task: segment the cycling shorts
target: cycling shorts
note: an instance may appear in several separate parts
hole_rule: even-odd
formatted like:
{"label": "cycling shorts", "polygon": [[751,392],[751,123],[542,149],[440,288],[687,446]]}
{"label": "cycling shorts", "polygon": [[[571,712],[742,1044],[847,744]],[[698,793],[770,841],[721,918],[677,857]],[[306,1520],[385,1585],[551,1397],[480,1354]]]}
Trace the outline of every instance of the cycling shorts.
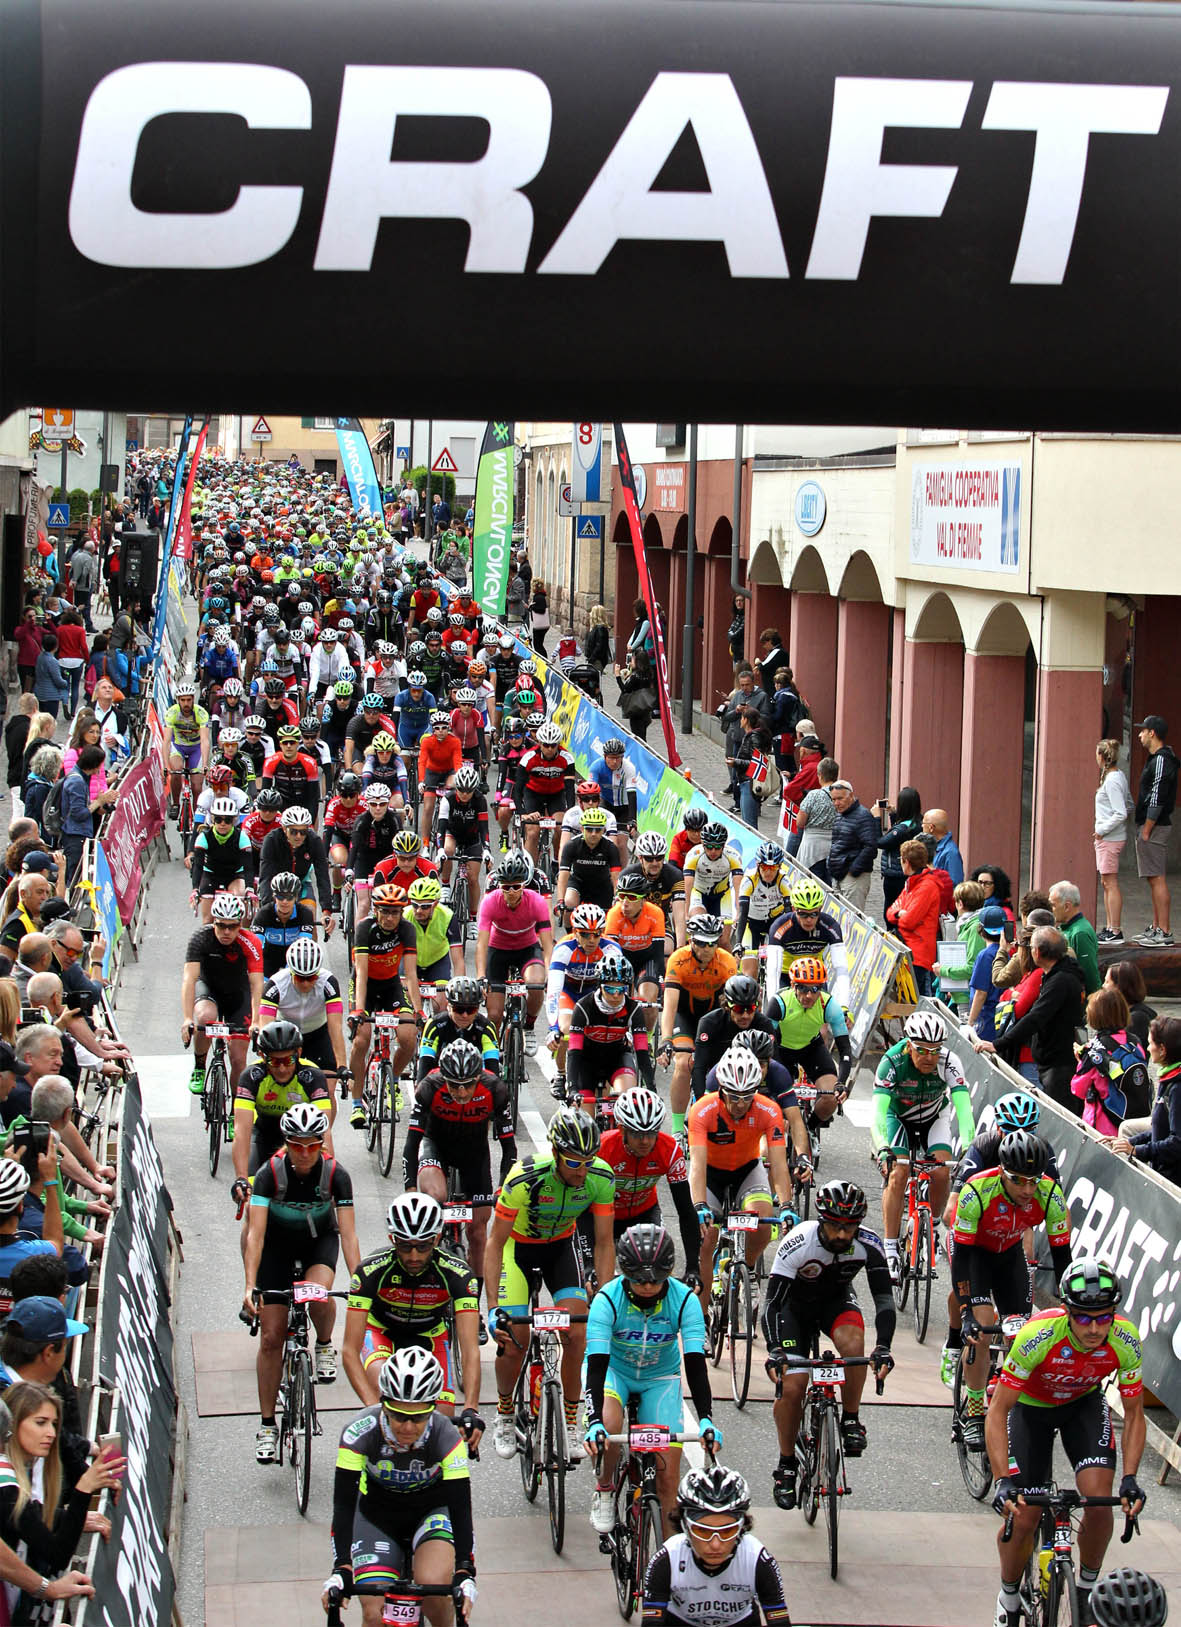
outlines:
{"label": "cycling shorts", "polygon": [[761,1159],[756,1159],[733,1170],[727,1170],[707,1165],[706,1200],[714,1216],[720,1216],[727,1206],[734,1211],[748,1210],[755,1201],[771,1201],[769,1177]]}
{"label": "cycling shorts", "polygon": [[207,869],[203,872],[199,893],[202,898],[214,896],[220,892],[229,890],[235,881],[244,881],[244,870],[240,863],[238,868],[232,876],[211,875]]}
{"label": "cycling shorts", "polygon": [[445,1176],[455,1170],[459,1190],[474,1208],[490,1207],[494,1201],[489,1142],[485,1139],[481,1147],[465,1148],[460,1154],[429,1137],[424,1136],[420,1144],[418,1167],[420,1172],[425,1168],[439,1169]]}
{"label": "cycling shorts", "polygon": [[316,1028],[304,1030],[300,1046],[300,1057],[326,1072],[335,1073],[337,1069],[337,1064],[326,1022]]}
{"label": "cycling shorts", "polygon": [[444,1374],[445,1385],[438,1402],[443,1406],[453,1405],[456,1398],[454,1363],[452,1359],[450,1333],[445,1325],[413,1334],[402,1328],[395,1333],[369,1322],[366,1327],[361,1350],[363,1368],[367,1370],[372,1366],[384,1364],[394,1351],[411,1345],[430,1350],[439,1362]]}
{"label": "cycling shorts", "polygon": [[302,1233],[277,1228],[272,1222],[267,1226],[255,1285],[262,1294],[264,1304],[284,1303],[267,1295],[289,1292],[294,1281],[314,1266],[325,1266],[334,1273],[339,1255],[339,1235],[335,1231],[313,1239],[305,1238]]}
{"label": "cycling shorts", "polygon": [[690,892],[687,915],[690,919],[694,914],[702,912],[717,916],[728,921],[734,918],[735,911],[732,887],[728,887],[722,892],[704,895],[695,890]]}
{"label": "cycling shorts", "polygon": [[543,793],[532,790],[526,786],[523,793],[522,806],[522,813],[539,813],[547,817],[554,817],[560,820],[566,809],[565,793],[564,788],[552,793]]}
{"label": "cycling shorts", "polygon": [[642,949],[622,951],[633,970],[636,985],[646,982],[659,984],[663,978],[666,961],[665,940],[655,941]]}
{"label": "cycling shorts", "polygon": [[172,744],[172,754],[179,757],[192,774],[198,772],[202,769],[202,748],[200,742],[191,745],[177,742],[174,740]]}
{"label": "cycling shorts", "polygon": [[441,1540],[453,1545],[454,1539],[449,1516],[445,1508],[436,1508],[422,1517],[390,1522],[388,1529],[379,1529],[360,1509],[355,1513],[351,1554],[355,1592],[360,1593],[385,1594],[395,1582],[404,1577],[409,1562],[421,1543]]}
{"label": "cycling shorts", "polygon": [[741,947],[745,950],[756,950],[762,946],[773,923],[770,919],[756,919],[748,917],[747,923],[743,934]]}
{"label": "cycling shorts", "polygon": [[440,988],[448,982],[454,974],[449,954],[445,954],[442,958],[428,966],[424,967],[420,966],[418,970],[419,985],[435,983]]}
{"label": "cycling shorts", "polygon": [[527,965],[543,961],[540,943],[536,942],[521,948],[507,950],[502,948],[490,947],[487,960],[487,979],[490,984],[502,984],[517,980],[513,973],[522,973]]}
{"label": "cycling shorts", "polygon": [[450,854],[456,861],[467,862],[481,862],[485,851],[484,845],[478,838],[461,844],[453,838],[449,836],[444,839],[444,848],[446,852],[446,841],[455,842]]}
{"label": "cycling shorts", "polygon": [[837,1069],[832,1056],[822,1037],[818,1033],[805,1048],[798,1050],[780,1048],[777,1054],[779,1059],[788,1070],[793,1082],[798,1078],[798,1070],[803,1067],[805,1078],[812,1084],[821,1079],[837,1076]]}
{"label": "cycling shorts", "polygon": [[627,1216],[616,1215],[613,1225],[615,1241],[617,1242],[624,1231],[631,1227],[645,1224],[662,1225],[662,1216],[659,1200],[654,1200],[648,1207],[634,1214]]}
{"label": "cycling shorts", "polygon": [[807,1355],[821,1332],[831,1337],[838,1327],[853,1326],[864,1329],[864,1319],[855,1295],[849,1290],[806,1305],[789,1301],[779,1309],[777,1326],[782,1348],[795,1355]]}
{"label": "cycling shorts", "polygon": [[1028,1318],[1032,1310],[1030,1274],[1022,1246],[1019,1242],[998,1253],[976,1245],[969,1253],[969,1281],[972,1306],[994,1303],[1000,1319],[1019,1314]]}
{"label": "cycling shorts", "polygon": [[436,770],[426,769],[423,775],[422,787],[425,791],[438,790],[443,786],[454,771],[450,769],[444,770]]}
{"label": "cycling shorts", "polygon": [[639,1375],[628,1375],[618,1368],[609,1364],[604,1382],[604,1395],[613,1397],[626,1409],[630,1400],[635,1399],[638,1404],[637,1422],[641,1424],[662,1425],[672,1433],[681,1432],[684,1418],[680,1372],[662,1377],[646,1379]]}
{"label": "cycling shorts", "polygon": [[369,979],[367,984],[366,999],[366,1017],[378,1012],[404,1012],[412,1016],[413,1012],[406,997],[400,977],[385,979]]}
{"label": "cycling shorts", "polygon": [[562,1300],[574,1300],[585,1304],[587,1297],[582,1281],[573,1234],[563,1238],[529,1241],[511,1236],[504,1245],[498,1303],[512,1315],[527,1315],[532,1287],[541,1282],[547,1287],[555,1304]]}
{"label": "cycling shorts", "polygon": [[[637,1058],[631,1047],[620,1044],[589,1044],[584,1043],[581,1058],[581,1076],[578,1091],[580,1096],[593,1101],[597,1091],[609,1084],[614,1085],[621,1075],[626,1073],[634,1078],[637,1074]],[[605,1105],[609,1110],[612,1104],[608,1101]]]}
{"label": "cycling shorts", "polygon": [[1109,1407],[1101,1392],[1096,1389],[1069,1403],[1044,1407],[1026,1404],[1019,1400],[1009,1413],[1008,1433],[1009,1437],[1010,1474],[1025,1492],[1045,1492],[1052,1477],[1051,1464],[1055,1433],[1060,1436],[1063,1448],[1075,1472],[1089,1468],[1114,1469],[1117,1459],[1115,1432]]}
{"label": "cycling shorts", "polygon": [[891,1106],[887,1109],[886,1124],[888,1143],[891,1148],[906,1153],[909,1144],[908,1135],[927,1148],[933,1154],[939,1151],[951,1153],[957,1128],[955,1109],[948,1100],[935,1119],[920,1127],[913,1125],[909,1127],[896,1117]]}
{"label": "cycling shorts", "polygon": [[249,990],[215,993],[199,975],[195,988],[195,1003],[208,1000],[216,1006],[219,1021],[233,1027],[247,1027],[251,1016],[251,999]]}

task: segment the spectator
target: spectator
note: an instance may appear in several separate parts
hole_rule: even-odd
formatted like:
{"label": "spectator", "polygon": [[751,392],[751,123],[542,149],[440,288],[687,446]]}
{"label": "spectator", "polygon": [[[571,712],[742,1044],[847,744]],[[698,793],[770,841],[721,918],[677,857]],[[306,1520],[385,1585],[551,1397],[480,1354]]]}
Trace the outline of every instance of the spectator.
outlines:
{"label": "spectator", "polygon": [[758,829],[761,803],[754,793],[753,782],[765,773],[765,765],[772,752],[772,744],[765,717],[752,705],[741,708],[740,719],[741,736],[733,767],[738,780],[741,817],[751,827]]}
{"label": "spectator", "polygon": [[77,710],[84,674],[89,657],[89,649],[81,617],[75,609],[68,607],[63,610],[58,629],[58,658],[59,664],[69,683],[70,692],[67,704],[67,717],[72,717]]}
{"label": "spectator", "polygon": [[1085,986],[1088,996],[1100,988],[1101,980],[1098,965],[1098,940],[1093,926],[1082,913],[1079,888],[1067,880],[1053,884],[1049,891],[1050,902],[1056,923],[1083,971]]}
{"label": "spectator", "polygon": [[833,784],[831,795],[836,814],[828,863],[830,876],[843,895],[864,912],[876,855],[876,844],[879,828],[871,812],[859,802],[849,781],[837,779]]}
{"label": "spectator", "polygon": [[16,884],[16,904],[11,914],[7,916],[0,927],[0,975],[6,974],[8,968],[16,959],[20,941],[26,934],[38,931],[40,927],[40,908],[52,892],[52,885],[47,872],[37,871],[20,875]]}
{"label": "spectator", "polygon": [[22,764],[22,795],[27,782],[33,758],[42,745],[52,742],[56,726],[55,717],[44,710],[39,710],[31,717]]}
{"label": "spectator", "polygon": [[[1000,956],[994,969],[994,981],[1003,989],[1013,987],[1030,969],[1032,962],[1028,955],[1028,935],[1036,925],[1054,925],[1054,920],[1048,893],[1039,889],[1031,889],[1021,896],[1018,911],[1019,924],[1016,934],[1012,929],[1006,933],[1011,959],[1006,964]],[[1028,929],[1024,940],[1026,965],[1022,965],[1018,951],[1022,945],[1021,926]],[[1034,919],[1035,912],[1043,912],[1047,919]]]}
{"label": "spectator", "polygon": [[921,800],[917,790],[907,785],[899,793],[896,807],[891,808],[885,799],[879,799],[875,804],[875,814],[880,821],[882,832],[877,839],[876,845],[881,855],[881,871],[884,906],[888,916],[889,909],[903,889],[906,879],[900,857],[901,847],[916,836],[921,829],[922,813]]}
{"label": "spectator", "polygon": [[585,649],[585,659],[602,674],[611,658],[611,647],[607,613],[605,607],[600,604],[592,607]]}
{"label": "spectator", "polygon": [[530,616],[533,648],[544,657],[546,634],[550,626],[550,617],[548,595],[544,581],[538,579],[533,582],[530,604]]}
{"label": "spectator", "polygon": [[1016,918],[1012,898],[1012,888],[1009,876],[999,865],[985,864],[972,868],[969,879],[979,883],[984,892],[984,903],[996,903],[1002,908],[1008,921],[1012,923]]}
{"label": "spectator", "polygon": [[62,752],[53,744],[43,744],[33,757],[26,786],[25,809],[28,816],[40,824],[46,799],[62,768]]}
{"label": "spectator", "polygon": [[[3,1103],[1,1117],[9,1127],[17,1117],[30,1117],[32,1089],[41,1078],[61,1075],[64,1043],[61,1032],[55,1024],[37,1023],[30,1026],[23,1026],[18,1033],[15,1048],[17,1059],[26,1064],[26,1076],[14,1086]],[[34,988],[30,995],[31,1003],[37,992]]]}
{"label": "spectator", "polygon": [[1106,925],[1097,935],[1099,943],[1118,944],[1124,942],[1121,926],[1123,900],[1119,879],[1119,864],[1126,842],[1129,815],[1135,808],[1125,775],[1118,765],[1120,742],[1104,738],[1096,747],[1099,782],[1094,801],[1094,845],[1097,869],[1102,887]]}
{"label": "spectator", "polygon": [[931,872],[925,845],[918,840],[909,840],[901,845],[898,855],[905,880],[902,891],[886,910],[886,919],[910,950],[919,996],[933,993],[933,968],[936,958],[939,927],[940,889]]}
{"label": "spectator", "polygon": [[[1079,1051],[1075,1074],[1071,1084],[1072,1094],[1083,1102],[1082,1115],[1084,1121],[1104,1137],[1116,1137],[1128,1112],[1131,1098],[1124,1095],[1133,1076],[1147,1081],[1147,1057],[1144,1047],[1128,1032],[1129,1012],[1126,1000],[1118,989],[1105,984],[1087,999],[1086,1021],[1093,1034]],[[1131,1109],[1142,1113],[1143,1107]]]}
{"label": "spectator", "polygon": [[13,800],[14,817],[20,817],[23,807],[22,786],[25,748],[27,744],[32,720],[39,710],[36,698],[30,691],[20,696],[16,710],[5,726],[5,745],[7,756],[7,784]]}
{"label": "spectator", "polygon": [[633,628],[627,644],[627,650],[629,654],[642,649],[650,658],[654,658],[655,646],[645,602],[642,598],[637,598],[633,605]]}
{"label": "spectator", "polygon": [[727,631],[727,639],[731,660],[734,665],[741,663],[745,656],[745,621],[746,617],[745,600],[736,594],[732,602],[732,619]]}
{"label": "spectator", "polygon": [[65,778],[62,796],[62,843],[67,862],[67,881],[73,877],[81,860],[84,842],[94,836],[95,815],[118,798],[118,788],[96,789],[95,778],[105,765],[105,754],[100,746],[87,745],[81,750],[74,768]]}
{"label": "spectator", "polygon": [[985,946],[984,935],[979,924],[979,913],[985,902],[984,889],[978,881],[967,880],[953,888],[953,903],[956,920],[956,933],[959,940],[967,946],[967,964],[969,968],[974,966],[976,958]]}
{"label": "spectator", "polygon": [[832,789],[839,777],[839,765],[832,757],[821,757],[817,765],[817,786],[805,795],[800,805],[796,821],[799,838],[796,857],[800,864],[809,868],[826,885],[830,880],[829,859],[837,815],[837,811],[832,795]]}
{"label": "spectator", "polygon": [[41,651],[37,659],[34,677],[33,691],[39,702],[42,711],[56,720],[61,703],[68,701],[70,685],[57,658],[58,640],[56,634],[47,631],[43,636]]}
{"label": "spectator", "polygon": [[634,736],[641,741],[645,740],[659,703],[651,661],[643,649],[631,653],[628,666],[622,675],[616,670],[619,685],[620,711]]}
{"label": "spectator", "polygon": [[756,661],[759,679],[765,694],[770,698],[774,691],[774,673],[780,667],[788,667],[790,673],[788,654],[783,645],[780,632],[773,628],[767,628],[759,636],[759,651]]}
{"label": "spectator", "polygon": [[80,620],[88,631],[93,631],[91,619],[91,605],[93,594],[98,585],[98,569],[95,543],[88,537],[70,561],[69,571],[74,593],[74,602],[80,613]]}
{"label": "spectator", "polygon": [[[126,652],[129,662],[134,656],[136,642],[135,623],[135,612],[138,606],[136,601],[129,601],[115,617],[108,638],[108,651],[112,653]],[[110,674],[118,684],[118,674],[112,670]],[[126,685],[120,683],[119,687],[126,689]]]}
{"label": "spectator", "polygon": [[1175,943],[1170,928],[1171,901],[1167,881],[1167,862],[1171,820],[1177,793],[1178,759],[1165,740],[1168,730],[1165,718],[1150,713],[1138,726],[1140,744],[1149,752],[1141,776],[1135,809],[1137,873],[1140,878],[1148,880],[1153,908],[1153,925],[1137,936],[1136,942],[1148,947],[1166,947]]}
{"label": "spectator", "polygon": [[807,794],[819,785],[819,766],[824,756],[822,744],[815,736],[803,736],[796,746],[798,765],[795,773],[784,780],[782,794],[785,822],[789,833],[786,845],[788,853],[798,854],[802,836],[802,828],[799,823],[800,807]]}
{"label": "spectator", "polygon": [[[102,572],[107,585],[112,615],[117,616],[119,612],[122,558],[122,537],[116,536],[110,545],[103,561]],[[134,529],[133,523],[126,529]]]}
{"label": "spectator", "polygon": [[42,645],[42,630],[36,610],[29,606],[14,629],[13,637],[17,650],[17,667],[22,693],[33,693],[36,664]]}
{"label": "spectator", "polygon": [[779,666],[772,677],[774,686],[771,697],[770,729],[773,737],[776,765],[784,776],[794,775],[797,766],[794,752],[795,730],[803,709],[803,703],[794,685],[792,670],[787,666]]}
{"label": "spectator", "polygon": [[1157,1016],[1150,1025],[1148,1051],[1152,1063],[1158,1068],[1157,1088],[1148,1129],[1131,1129],[1131,1121],[1125,1121],[1125,1130],[1112,1144],[1113,1151],[1148,1165],[1166,1179],[1181,1185],[1181,1034],[1181,1018]]}
{"label": "spectator", "polygon": [[432,520],[433,530],[438,531],[450,527],[452,520],[452,511],[444,493],[440,492],[434,501],[432,509]]}
{"label": "spectator", "polygon": [[725,752],[730,774],[728,789],[732,799],[734,812],[740,816],[739,795],[740,781],[736,766],[737,752],[742,739],[741,712],[743,707],[752,706],[764,720],[770,720],[770,703],[765,691],[756,688],[754,670],[747,664],[735,669],[735,687],[728,698],[715,711],[725,730]]}
{"label": "spectator", "polygon": [[506,620],[523,626],[528,611],[529,593],[528,585],[519,572],[510,577],[506,597]]}
{"label": "spectator", "polygon": [[923,831],[935,839],[935,849],[932,859],[932,867],[946,872],[951,878],[953,886],[965,879],[962,857],[950,831],[948,814],[942,808],[933,808],[926,811],[923,818]]}
{"label": "spectator", "polygon": [[521,577],[526,589],[526,597],[531,590],[533,579],[533,570],[526,551],[523,547],[517,555],[517,573]]}
{"label": "spectator", "polygon": [[49,939],[43,932],[27,933],[20,941],[17,960],[11,968],[9,976],[20,995],[22,1006],[28,1006],[27,989],[31,978],[50,969],[53,962],[52,947]]}
{"label": "spectator", "polygon": [[998,954],[1002,953],[1001,940],[1007,924],[1003,909],[998,904],[986,904],[979,910],[977,921],[984,944],[974,959],[969,984],[970,1000],[967,1021],[980,1038],[996,1041],[995,1013],[1000,993],[992,978],[993,966]]}
{"label": "spectator", "polygon": [[1065,936],[1054,927],[1038,926],[1032,934],[1030,952],[1033,963],[1043,974],[1035,1001],[1022,1017],[1016,1019],[995,1043],[979,1039],[974,1042],[976,1050],[999,1053],[1004,1060],[1012,1061],[1025,1041],[1029,1041],[1041,1087],[1056,1103],[1077,1115],[1078,1105],[1070,1090],[1075,1066],[1075,1031],[1083,1019],[1085,989],[1082,969],[1070,952]]}
{"label": "spectator", "polygon": [[1119,961],[1108,964],[1105,973],[1105,985],[1118,988],[1124,996],[1129,1008],[1129,1018],[1128,1029],[1146,1050],[1150,1024],[1157,1015],[1157,1011],[1146,1003],[1146,984],[1138,966],[1134,961]]}
{"label": "spectator", "polygon": [[[63,1261],[56,1253],[30,1254],[14,1268],[8,1282],[13,1304],[36,1296],[46,1297],[64,1305],[69,1287],[67,1271]],[[78,1395],[66,1362],[51,1383],[63,1402],[63,1429],[84,1440],[84,1429]]]}

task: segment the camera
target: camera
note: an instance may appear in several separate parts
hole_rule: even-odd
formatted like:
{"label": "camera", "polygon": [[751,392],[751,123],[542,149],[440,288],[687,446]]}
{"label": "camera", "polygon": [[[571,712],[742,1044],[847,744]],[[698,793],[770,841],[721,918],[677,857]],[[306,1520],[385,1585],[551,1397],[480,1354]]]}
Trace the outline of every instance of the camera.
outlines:
{"label": "camera", "polygon": [[31,1176],[35,1176],[37,1172],[37,1160],[50,1148],[51,1126],[47,1121],[33,1121],[13,1131],[12,1144],[17,1151],[20,1160]]}

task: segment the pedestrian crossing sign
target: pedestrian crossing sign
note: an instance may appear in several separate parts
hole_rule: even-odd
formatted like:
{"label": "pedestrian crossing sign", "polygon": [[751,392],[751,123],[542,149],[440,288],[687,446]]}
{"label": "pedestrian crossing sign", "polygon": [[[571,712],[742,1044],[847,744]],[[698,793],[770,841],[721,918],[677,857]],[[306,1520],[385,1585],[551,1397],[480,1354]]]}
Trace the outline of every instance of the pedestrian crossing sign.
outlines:
{"label": "pedestrian crossing sign", "polygon": [[579,540],[600,540],[602,535],[602,517],[597,515],[586,515],[580,518],[577,528],[577,536]]}

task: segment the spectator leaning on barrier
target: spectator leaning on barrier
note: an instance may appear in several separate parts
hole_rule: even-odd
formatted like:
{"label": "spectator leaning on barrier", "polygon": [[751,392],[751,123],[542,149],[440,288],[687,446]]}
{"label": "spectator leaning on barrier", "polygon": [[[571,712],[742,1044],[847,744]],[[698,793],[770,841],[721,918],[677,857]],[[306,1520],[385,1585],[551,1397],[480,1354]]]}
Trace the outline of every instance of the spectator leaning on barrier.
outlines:
{"label": "spectator leaning on barrier", "polygon": [[1125,1119],[1120,1136],[1111,1143],[1115,1152],[1148,1165],[1166,1179],[1181,1185],[1181,1017],[1156,1017],[1150,1025],[1148,1049],[1150,1060],[1159,1069],[1156,1095],[1147,1127]]}
{"label": "spectator leaning on barrier", "polygon": [[1050,904],[1058,927],[1083,971],[1086,992],[1088,996],[1099,988],[1102,980],[1098,969],[1098,942],[1094,927],[1081,911],[1080,889],[1068,880],[1053,884],[1049,891]]}
{"label": "spectator leaning on barrier", "polygon": [[921,841],[907,840],[898,850],[904,878],[903,891],[886,910],[886,920],[910,950],[919,996],[933,993],[933,968],[936,958],[939,928],[940,888],[931,871],[926,847]]}
{"label": "spectator leaning on barrier", "polygon": [[983,945],[975,957],[969,982],[970,997],[968,1023],[981,1039],[996,1040],[995,1013],[1000,993],[992,978],[993,965],[998,954],[1003,953],[1001,941],[1007,922],[1003,909],[998,905],[988,904],[980,909],[977,920]]}
{"label": "spectator leaning on barrier", "polygon": [[1148,714],[1138,726],[1140,742],[1148,754],[1141,776],[1135,810],[1137,874],[1149,883],[1153,912],[1153,925],[1137,936],[1137,942],[1149,947],[1169,947],[1174,941],[1170,928],[1171,901],[1167,883],[1167,860],[1172,817],[1176,801],[1178,776],[1178,758],[1165,742],[1169,726],[1159,714]]}
{"label": "spectator leaning on barrier", "polygon": [[849,780],[837,779],[832,788],[831,795],[836,814],[828,863],[829,875],[842,894],[864,912],[876,856],[876,845],[880,827],[872,813],[859,802]]}
{"label": "spectator leaning on barrier", "polygon": [[923,817],[923,831],[935,839],[936,844],[931,867],[946,872],[950,877],[953,886],[964,880],[964,870],[962,858],[950,829],[948,814],[941,808],[927,809]]}
{"label": "spectator leaning on barrier", "polygon": [[1042,1089],[1058,1104],[1077,1115],[1082,1105],[1071,1095],[1070,1086],[1075,1067],[1075,1031],[1084,1019],[1084,981],[1082,969],[1071,954],[1064,935],[1054,927],[1038,927],[1033,933],[1029,950],[1034,964],[1043,974],[1036,999],[1025,1015],[1015,1020],[995,1043],[980,1039],[974,1041],[976,1050],[995,1051],[1010,1063],[1019,1055],[1022,1043],[1029,1042]]}

